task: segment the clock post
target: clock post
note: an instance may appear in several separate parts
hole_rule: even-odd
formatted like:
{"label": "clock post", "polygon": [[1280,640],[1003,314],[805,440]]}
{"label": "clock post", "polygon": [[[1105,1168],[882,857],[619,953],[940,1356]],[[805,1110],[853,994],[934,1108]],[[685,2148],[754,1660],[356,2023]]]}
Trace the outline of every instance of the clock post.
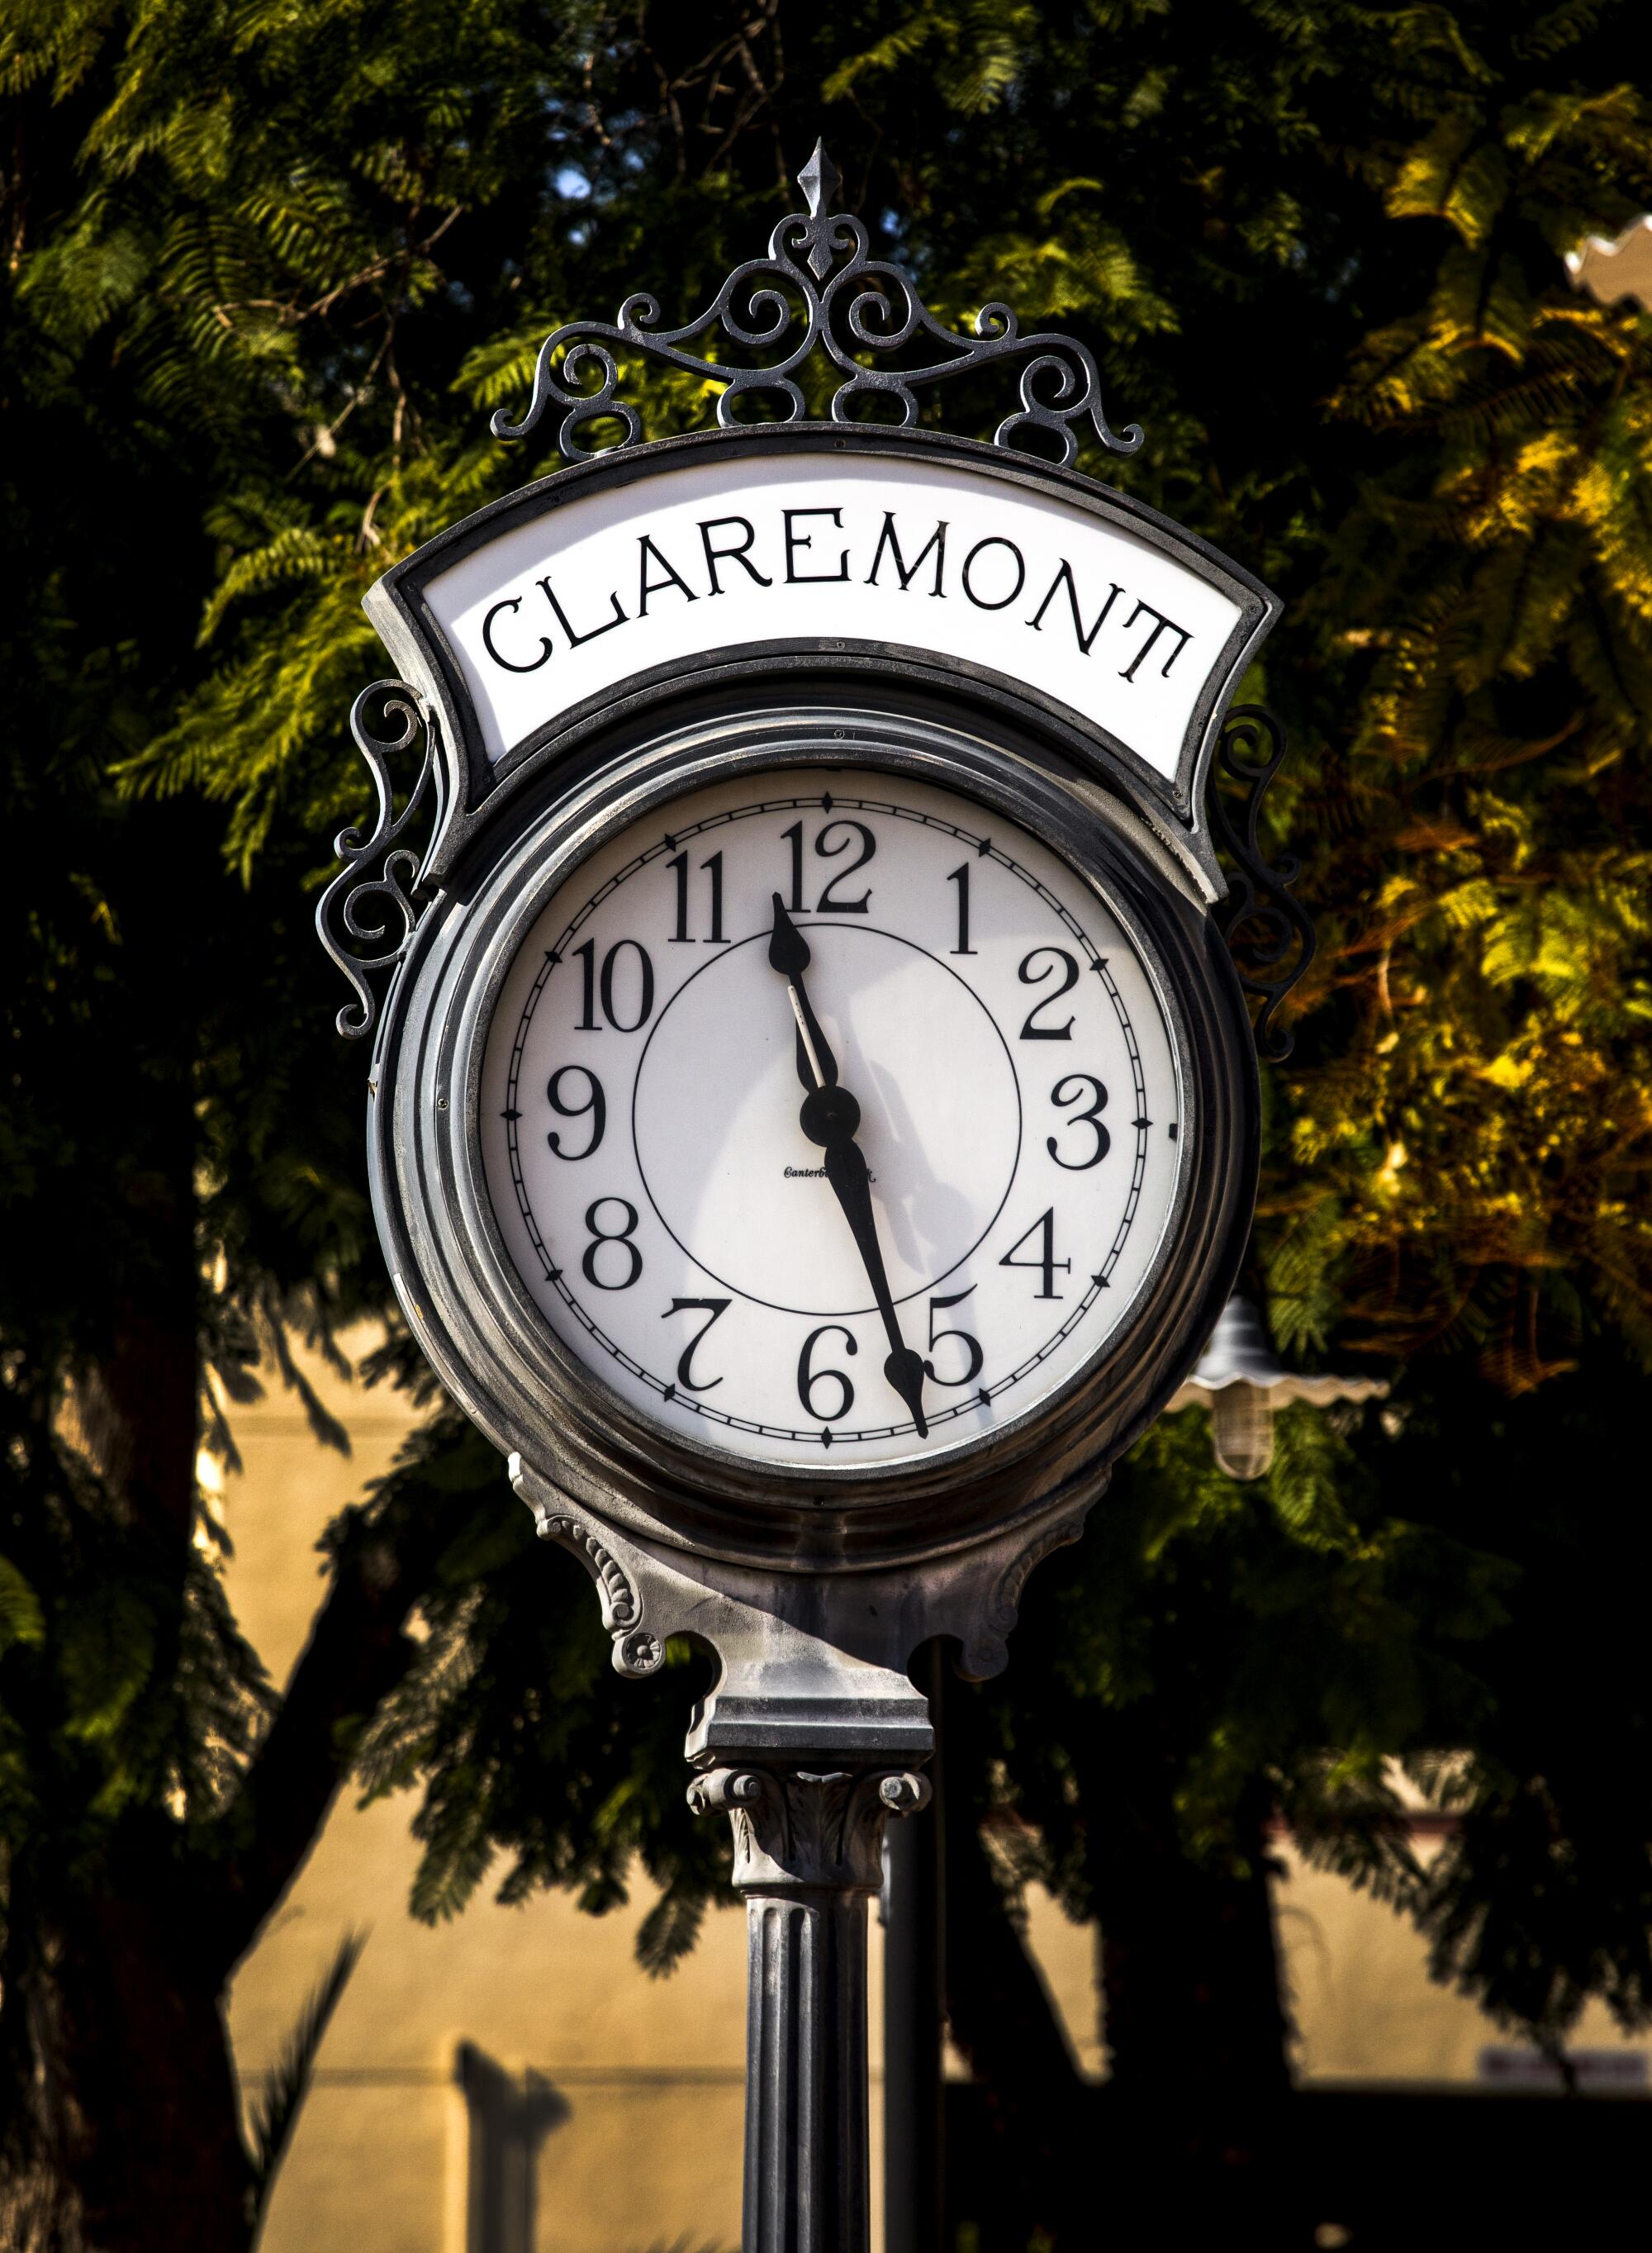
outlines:
{"label": "clock post", "polygon": [[919,1813],[931,1796],[923,1768],[935,1747],[927,1700],[907,1674],[906,1660],[917,1644],[947,1635],[958,1642],[960,1671],[979,1679],[1002,1670],[1019,1588],[1040,1556],[1080,1535],[1089,1483],[1063,1494],[1033,1542],[1020,1531],[938,1560],[916,1581],[907,1573],[765,1575],[727,1566],[711,1574],[666,1547],[569,1514],[563,1495],[513,1457],[511,1476],[545,1537],[575,1551],[596,1578],[619,1671],[643,1677],[661,1664],[667,1633],[689,1634],[717,1652],[721,1673],[688,1731],[689,1804],[701,1816],[727,1815],[733,1831],[735,1880],[748,1903],[748,2032],[744,2192],[745,2253],[862,2253],[868,2242],[867,1907],[880,1887],[885,1823]]}
{"label": "clock post", "polygon": [[749,1905],[748,2081],[744,2191],[747,2240],[757,2247],[863,2247],[868,2228],[867,1998],[867,1902],[881,1883],[881,1850],[885,1817],[912,1812],[928,1798],[928,1787],[917,1775],[899,1770],[716,1768],[690,1787],[690,1801],[698,1812],[727,1811],[734,1825],[735,1878]]}
{"label": "clock post", "polygon": [[[376,1221],[405,1322],[451,1395],[500,1450],[540,1531],[590,1573],[620,1674],[645,1679],[680,1636],[714,1655],[715,1678],[687,1736],[692,1806],[728,1818],[749,1925],[745,2253],[862,2253],[868,2241],[866,1916],[887,1823],[922,1815],[934,1731],[911,1654],[943,1637],[970,1678],[999,1671],[1028,1573],[1081,1530],[1116,1461],[1186,1378],[1225,1303],[1247,1238],[1258,1158],[1256,1050],[1286,1051],[1275,1012],[1312,951],[1307,919],[1258,847],[1257,805],[1284,751],[1272,721],[1230,699],[1279,609],[1265,587],[1188,531],[1074,467],[1081,434],[1120,456],[1143,441],[1109,424],[1090,351],[989,304],[966,335],[939,324],[836,199],[837,175],[819,146],[799,178],[806,200],[681,328],[646,296],[547,338],[515,441],[553,415],[564,467],[451,527],[384,575],[366,605],[402,675],[363,692],[351,723],[376,792],[373,819],[342,833],[317,930],[354,991],[338,1029],[373,1041],[367,1140]],[[645,442],[619,372],[638,356],[720,384],[716,429]],[[920,394],[1012,369],[1018,394],[989,445],[918,426]]]}

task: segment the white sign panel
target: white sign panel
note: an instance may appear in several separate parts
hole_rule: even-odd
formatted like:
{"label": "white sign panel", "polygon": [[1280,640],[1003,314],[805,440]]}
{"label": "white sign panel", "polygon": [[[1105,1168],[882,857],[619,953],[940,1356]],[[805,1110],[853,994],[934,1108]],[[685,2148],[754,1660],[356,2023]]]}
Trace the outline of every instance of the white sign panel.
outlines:
{"label": "white sign panel", "polygon": [[770,459],[698,460],[589,491],[508,530],[429,579],[423,597],[464,682],[489,760],[496,764],[536,731],[638,674],[758,645],[834,638],[963,662],[1029,685],[1126,744],[1159,776],[1174,779],[1202,692],[1227,680],[1242,610],[1232,596],[1161,548],[1054,492],[940,463],[787,451]]}

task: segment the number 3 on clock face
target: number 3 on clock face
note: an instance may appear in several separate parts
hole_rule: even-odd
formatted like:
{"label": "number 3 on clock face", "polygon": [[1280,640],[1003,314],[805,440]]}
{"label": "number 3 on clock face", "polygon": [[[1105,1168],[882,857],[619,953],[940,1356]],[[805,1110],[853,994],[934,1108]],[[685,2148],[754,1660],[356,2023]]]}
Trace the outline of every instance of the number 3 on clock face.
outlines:
{"label": "number 3 on clock face", "polygon": [[832,768],[731,778],[681,796],[603,844],[545,905],[507,972],[487,1030],[479,1123],[488,1195],[506,1249],[541,1317],[593,1378],[676,1436],[760,1462],[858,1466],[917,1460],[1000,1429],[1071,1382],[1127,1319],[1161,1248],[1186,1156],[1181,1074],[1153,969],[1094,884],[1011,820],[961,794],[880,771]]}

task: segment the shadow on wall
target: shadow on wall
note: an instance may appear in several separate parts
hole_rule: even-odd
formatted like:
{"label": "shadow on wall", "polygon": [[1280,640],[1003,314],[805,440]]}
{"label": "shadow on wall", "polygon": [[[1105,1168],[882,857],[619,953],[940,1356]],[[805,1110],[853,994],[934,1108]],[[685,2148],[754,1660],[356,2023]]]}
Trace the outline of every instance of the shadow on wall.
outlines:
{"label": "shadow on wall", "polygon": [[464,2253],[534,2253],[536,2159],[540,2145],[548,2133],[570,2116],[568,2103],[541,2076],[529,2069],[518,2078],[471,2042],[462,2042],[455,2054],[455,2076],[467,2106],[468,2157]]}
{"label": "shadow on wall", "polygon": [[[466,2152],[464,2253],[538,2253],[536,2187],[538,2154],[547,2137],[572,2117],[572,2106],[550,2082],[531,2069],[514,2075],[471,2042],[461,2041],[455,2051],[454,2078],[466,2107]],[[735,2253],[735,2249],[686,2236],[650,2245],[645,2253]],[[553,2216],[550,2242],[555,2242]]]}

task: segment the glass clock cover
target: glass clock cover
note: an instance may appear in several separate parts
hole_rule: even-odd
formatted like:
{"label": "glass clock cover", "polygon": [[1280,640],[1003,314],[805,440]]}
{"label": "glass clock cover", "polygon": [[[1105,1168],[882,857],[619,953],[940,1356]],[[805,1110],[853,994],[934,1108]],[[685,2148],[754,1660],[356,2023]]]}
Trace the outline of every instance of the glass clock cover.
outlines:
{"label": "glass clock cover", "polygon": [[735,777],[690,792],[607,841],[552,896],[523,941],[498,992],[486,1039],[478,1127],[488,1196],[507,1252],[551,1332],[594,1378],[680,1440],[762,1461],[854,1466],[908,1462],[990,1435],[1066,1386],[1130,1318],[1162,1252],[1187,1152],[1181,1071],[1154,970],[1097,885],[1011,820],[959,793],[883,771],[833,768]]}

